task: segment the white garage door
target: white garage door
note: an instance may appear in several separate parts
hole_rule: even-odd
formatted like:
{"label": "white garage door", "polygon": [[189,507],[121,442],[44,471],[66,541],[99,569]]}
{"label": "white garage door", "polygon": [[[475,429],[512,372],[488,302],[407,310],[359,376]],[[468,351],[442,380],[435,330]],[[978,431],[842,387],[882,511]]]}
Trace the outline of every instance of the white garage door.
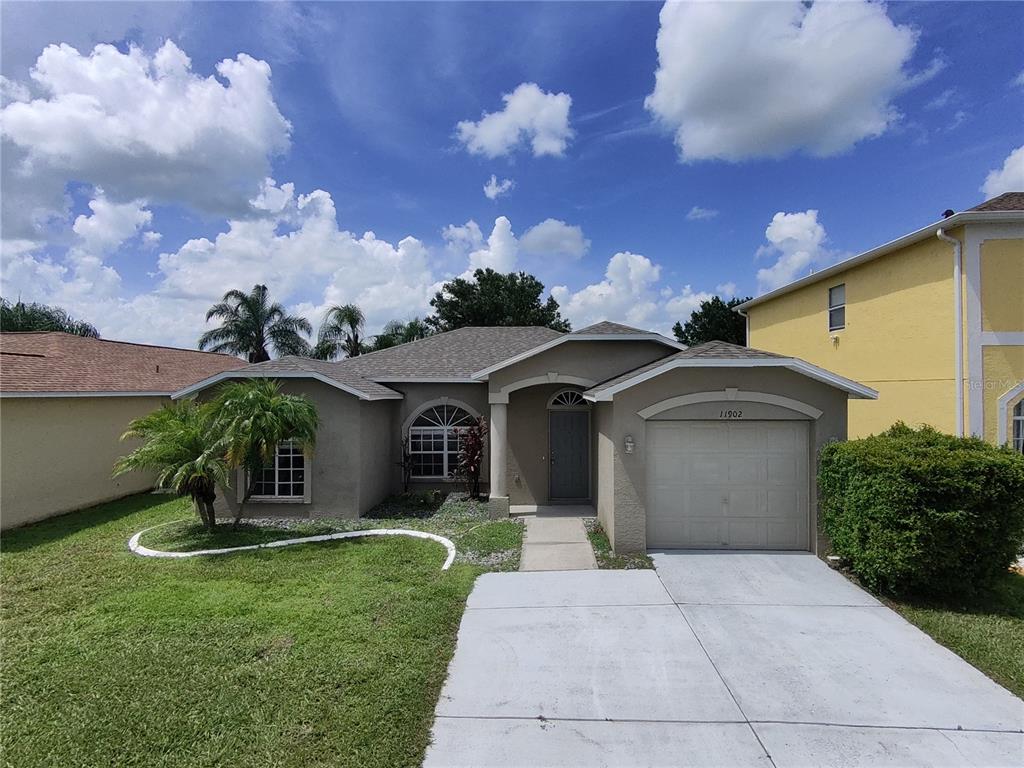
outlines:
{"label": "white garage door", "polygon": [[745,422],[683,421],[675,422],[647,422],[647,545],[651,548],[809,549],[808,429],[806,421],[751,421]]}

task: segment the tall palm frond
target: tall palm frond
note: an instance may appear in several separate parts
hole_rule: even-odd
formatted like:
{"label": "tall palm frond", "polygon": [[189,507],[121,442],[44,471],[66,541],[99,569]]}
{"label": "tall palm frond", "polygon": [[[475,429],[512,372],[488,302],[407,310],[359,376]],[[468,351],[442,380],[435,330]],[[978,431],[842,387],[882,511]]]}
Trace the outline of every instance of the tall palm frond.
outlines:
{"label": "tall palm frond", "polygon": [[270,360],[269,347],[278,355],[302,355],[308,352],[309,346],[303,335],[312,333],[312,327],[306,319],[298,316],[288,315],[281,304],[270,301],[268,289],[265,285],[255,285],[249,294],[236,289],[227,291],[221,301],[211,306],[206,315],[208,321],[215,318],[221,320],[221,325],[204,333],[198,341],[198,348],[244,356],[252,363]]}
{"label": "tall palm frond", "polygon": [[362,341],[362,334],[365,318],[359,307],[353,304],[335,305],[329,308],[325,316],[320,332],[320,338],[336,340],[339,345],[339,351],[344,353],[346,357],[356,357],[364,351],[364,345]]}
{"label": "tall palm frond", "polygon": [[255,479],[262,468],[272,463],[278,446],[282,441],[291,440],[306,454],[311,453],[315,445],[319,419],[315,406],[307,397],[282,393],[278,381],[271,379],[252,379],[227,383],[221,387],[213,404],[216,415],[212,430],[223,437],[224,455],[229,469],[245,469],[249,479],[236,519],[236,524],[242,516],[245,504],[252,492]]}

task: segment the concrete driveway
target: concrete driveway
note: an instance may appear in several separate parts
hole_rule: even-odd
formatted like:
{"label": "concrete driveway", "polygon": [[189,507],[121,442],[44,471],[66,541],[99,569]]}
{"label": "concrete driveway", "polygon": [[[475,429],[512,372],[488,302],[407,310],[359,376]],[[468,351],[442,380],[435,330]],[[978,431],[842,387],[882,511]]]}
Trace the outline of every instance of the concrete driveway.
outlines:
{"label": "concrete driveway", "polygon": [[457,647],[439,703],[426,766],[777,766],[1024,766],[1024,703],[808,554],[671,552],[654,554],[657,571],[589,571],[486,574],[477,581],[460,628]]}

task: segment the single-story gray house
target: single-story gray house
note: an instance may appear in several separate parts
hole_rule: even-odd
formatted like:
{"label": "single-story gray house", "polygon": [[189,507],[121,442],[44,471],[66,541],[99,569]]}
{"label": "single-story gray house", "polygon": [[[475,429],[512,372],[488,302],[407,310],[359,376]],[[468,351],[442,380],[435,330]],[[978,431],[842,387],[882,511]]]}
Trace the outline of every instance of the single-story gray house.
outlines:
{"label": "single-story gray house", "polygon": [[[558,504],[593,505],[617,552],[662,548],[751,548],[816,550],[815,455],[825,442],[847,438],[847,399],[877,397],[870,388],[797,359],[720,342],[688,348],[662,335],[603,321],[568,334],[541,327],[469,327],[335,363],[288,357],[217,374],[175,393],[175,399],[199,393],[227,379],[265,377],[281,380],[286,391],[308,395],[318,407],[321,423],[315,455],[307,459],[287,443],[260,480],[253,502],[262,505],[259,515],[357,517],[402,487],[402,447],[408,445],[415,487],[447,485],[456,460],[459,428],[483,416],[489,425],[487,485],[492,509],[499,515]],[[237,508],[239,488],[226,490],[221,513]]]}

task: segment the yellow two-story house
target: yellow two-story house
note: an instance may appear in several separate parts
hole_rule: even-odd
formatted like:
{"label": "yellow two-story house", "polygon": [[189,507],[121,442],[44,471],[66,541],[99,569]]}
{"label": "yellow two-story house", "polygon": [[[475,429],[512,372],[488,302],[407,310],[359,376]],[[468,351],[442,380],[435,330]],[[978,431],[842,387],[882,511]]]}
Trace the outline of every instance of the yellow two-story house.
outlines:
{"label": "yellow two-story house", "polygon": [[962,213],[948,212],[947,218],[737,306],[746,317],[749,346],[795,356],[879,390],[879,399],[850,401],[849,432],[851,438],[880,432],[899,420],[912,425],[927,424],[948,433],[974,435],[1024,451],[1024,192],[1006,193]]}

